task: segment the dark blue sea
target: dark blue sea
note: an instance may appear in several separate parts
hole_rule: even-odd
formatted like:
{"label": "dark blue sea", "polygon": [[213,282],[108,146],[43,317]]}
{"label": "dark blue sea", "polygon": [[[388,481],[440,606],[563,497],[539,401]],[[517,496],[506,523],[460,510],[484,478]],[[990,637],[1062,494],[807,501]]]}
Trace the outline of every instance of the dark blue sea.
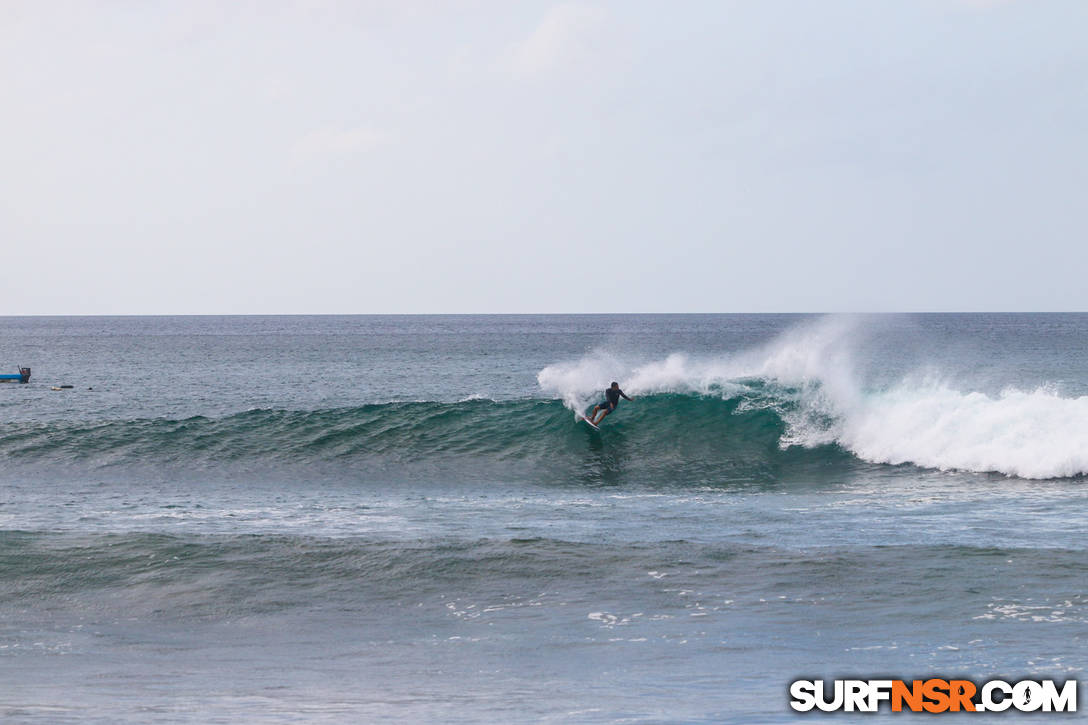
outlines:
{"label": "dark blue sea", "polygon": [[[31,383],[0,385],[0,720],[6,723],[524,723],[751,723],[814,719],[788,709],[788,684],[799,677],[1084,678],[1088,652],[1088,314],[946,314],[863,316],[743,315],[179,317],[0,318],[0,373],[31,366]],[[595,431],[575,419],[615,379],[630,397]]]}

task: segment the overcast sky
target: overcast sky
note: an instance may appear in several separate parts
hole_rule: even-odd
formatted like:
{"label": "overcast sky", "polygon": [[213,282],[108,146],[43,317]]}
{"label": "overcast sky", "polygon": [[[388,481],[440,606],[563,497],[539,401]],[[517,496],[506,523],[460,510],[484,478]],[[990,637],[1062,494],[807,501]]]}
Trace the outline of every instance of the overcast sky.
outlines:
{"label": "overcast sky", "polygon": [[744,2],[554,2],[378,0],[350,2],[51,2],[0,0],[0,314],[1088,310],[1088,3],[1083,0],[752,0]]}

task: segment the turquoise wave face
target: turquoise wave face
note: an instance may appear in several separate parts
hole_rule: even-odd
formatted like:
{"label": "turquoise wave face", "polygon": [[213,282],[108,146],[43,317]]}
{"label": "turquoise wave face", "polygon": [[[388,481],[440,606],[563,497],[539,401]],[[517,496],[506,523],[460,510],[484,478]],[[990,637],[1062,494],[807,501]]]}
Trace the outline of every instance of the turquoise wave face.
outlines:
{"label": "turquoise wave face", "polygon": [[578,421],[568,401],[539,399],[444,402],[392,402],[333,409],[305,410],[256,409],[221,417],[158,418],[93,422],[11,423],[0,425],[0,460],[22,469],[70,469],[74,471],[156,471],[199,475],[226,470],[233,477],[298,474],[299,467],[335,478],[375,480],[424,477],[436,481],[519,481],[709,485],[803,479],[817,482],[853,472],[906,466],[1030,478],[1063,478],[1084,476],[1083,430],[1065,423],[1080,414],[1088,398],[1061,398],[1046,391],[1008,392],[999,397],[924,387],[865,394],[859,391],[846,406],[819,382],[792,387],[773,380],[743,379],[697,394],[665,393],[641,395],[633,402],[622,402],[597,431]]}
{"label": "turquoise wave face", "polygon": [[500,471],[506,480],[582,480],[608,482],[624,480],[699,483],[774,480],[796,466],[854,465],[858,462],[833,445],[783,448],[782,437],[791,403],[785,399],[719,398],[669,394],[641,397],[634,403],[623,402],[597,433],[578,421],[560,402],[543,400],[388,403],[319,411],[254,410],[220,418],[154,419],[78,424],[66,423],[0,426],[0,455],[14,465],[109,470],[153,466],[200,471],[220,467],[319,466],[357,470],[424,466],[444,471],[446,478],[474,478],[475,473]]}

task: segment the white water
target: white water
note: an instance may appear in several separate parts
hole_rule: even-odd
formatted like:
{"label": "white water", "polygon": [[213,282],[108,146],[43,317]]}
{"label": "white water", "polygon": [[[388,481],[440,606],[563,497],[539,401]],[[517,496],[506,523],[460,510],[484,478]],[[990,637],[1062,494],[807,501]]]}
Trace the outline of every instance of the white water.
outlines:
{"label": "white water", "polygon": [[1047,386],[1026,390],[1009,388],[996,395],[954,387],[937,372],[911,375],[879,391],[866,390],[853,365],[852,342],[857,336],[859,319],[847,317],[829,317],[788,331],[770,344],[725,357],[700,358],[677,352],[659,360],[631,361],[600,349],[573,361],[548,366],[537,374],[543,392],[560,398],[575,412],[601,396],[601,391],[615,378],[629,395],[664,393],[711,395],[729,398],[753,394],[753,381],[769,384],[774,392],[743,403],[741,409],[759,405],[778,408],[787,424],[781,445],[815,446],[835,443],[870,463],[911,464],[938,469],[1004,473],[1011,476],[1040,479],[1088,474],[1088,397],[1063,397]]}

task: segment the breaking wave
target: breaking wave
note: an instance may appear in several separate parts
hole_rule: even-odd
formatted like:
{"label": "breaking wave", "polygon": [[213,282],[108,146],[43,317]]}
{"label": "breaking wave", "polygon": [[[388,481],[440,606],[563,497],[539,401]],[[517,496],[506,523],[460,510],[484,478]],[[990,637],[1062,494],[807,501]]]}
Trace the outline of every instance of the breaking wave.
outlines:
{"label": "breaking wave", "polygon": [[[764,347],[716,358],[675,353],[661,359],[630,361],[604,350],[545,367],[538,373],[539,397],[516,400],[468,399],[456,402],[390,402],[336,409],[306,410],[257,409],[226,416],[0,424],[0,462],[22,467],[72,467],[80,471],[137,468],[202,471],[221,467],[296,470],[299,466],[332,467],[351,472],[425,466],[448,479],[500,476],[498,480],[572,480],[691,484],[778,480],[791,474],[837,476],[858,467],[908,464],[924,468],[1000,474],[1037,479],[1088,475],[1088,397],[1064,397],[1049,387],[993,393],[959,389],[936,374],[913,375],[880,387],[867,387],[854,367],[850,344],[855,326],[849,319],[827,318],[788,333]],[[598,433],[577,422],[572,412],[590,408],[613,378],[636,400],[622,403]]]}
{"label": "breaking wave", "polygon": [[612,378],[620,377],[629,395],[683,395],[734,402],[729,414],[744,414],[759,410],[772,411],[783,426],[778,446],[811,449],[834,445],[864,461],[880,464],[910,464],[933,469],[1000,473],[1010,476],[1040,479],[1080,476],[1088,473],[1088,397],[1063,397],[1049,385],[1029,390],[1007,388],[996,394],[958,389],[933,371],[907,377],[883,388],[868,389],[854,366],[851,342],[856,327],[854,319],[830,317],[788,333],[769,345],[732,356],[709,358],[676,353],[661,360],[632,364],[600,350],[575,361],[546,367],[538,375],[539,386],[560,398],[569,409],[579,409],[595,399]]}

